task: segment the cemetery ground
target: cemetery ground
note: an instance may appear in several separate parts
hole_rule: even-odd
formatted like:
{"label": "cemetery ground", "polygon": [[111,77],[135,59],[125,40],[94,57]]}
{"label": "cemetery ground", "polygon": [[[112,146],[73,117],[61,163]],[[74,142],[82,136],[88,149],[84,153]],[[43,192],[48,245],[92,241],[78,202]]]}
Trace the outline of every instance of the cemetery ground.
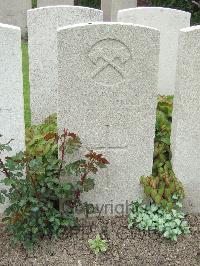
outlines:
{"label": "cemetery ground", "polygon": [[[139,266],[146,265],[162,265],[166,266],[171,265],[196,266],[200,264],[200,215],[188,215],[186,218],[190,226],[191,233],[186,236],[184,235],[179,237],[177,242],[165,239],[161,234],[149,231],[142,231],[136,228],[128,229],[127,217],[103,218],[91,218],[80,220],[80,226],[71,230],[66,230],[60,239],[52,240],[45,237],[36,245],[32,251],[28,251],[19,244],[13,245],[10,240],[10,235],[4,232],[3,227],[0,227],[0,243],[1,247],[0,252],[0,265],[91,265],[135,265]],[[27,43],[22,43],[23,61],[25,116],[26,127],[30,127],[30,103],[28,73],[28,58]],[[98,233],[108,244],[108,248],[106,252],[95,256],[89,247],[88,240],[95,238]]]}
{"label": "cemetery ground", "polygon": [[[181,236],[178,242],[172,242],[153,232],[146,232],[135,229],[129,230],[127,227],[127,217],[106,219],[101,218],[88,220],[81,222],[80,228],[72,231],[67,231],[59,240],[53,240],[45,239],[30,252],[25,251],[22,247],[10,244],[10,236],[2,232],[0,228],[0,258],[1,256],[0,265],[4,266],[11,265],[21,266],[22,265],[49,265],[47,266],[68,265],[86,266],[93,265],[116,265],[120,266],[124,265],[141,266],[156,266],[160,265],[167,266],[174,266],[178,265],[187,266],[198,266],[200,263],[200,216],[190,215],[187,218],[191,226],[191,234],[187,236]],[[94,239],[97,233],[100,233],[102,238],[108,241],[108,251],[99,255],[98,259],[90,250],[88,244],[88,239]]]}

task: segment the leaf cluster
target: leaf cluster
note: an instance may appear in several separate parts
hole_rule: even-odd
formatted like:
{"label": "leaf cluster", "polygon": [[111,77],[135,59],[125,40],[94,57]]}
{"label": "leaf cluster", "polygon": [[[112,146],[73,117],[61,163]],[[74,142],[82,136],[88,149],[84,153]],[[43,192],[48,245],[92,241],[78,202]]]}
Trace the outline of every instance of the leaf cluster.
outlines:
{"label": "leaf cluster", "polygon": [[106,240],[102,240],[99,234],[97,234],[96,238],[93,240],[90,239],[88,242],[89,244],[89,246],[92,251],[93,252],[97,255],[102,252],[106,252],[108,248],[108,245]]}
{"label": "leaf cluster", "polygon": [[171,159],[170,139],[171,131],[172,116],[173,104],[173,96],[159,96],[158,100],[156,120],[156,128],[154,146],[154,161],[153,166],[152,175],[147,177],[142,176],[140,179],[141,184],[144,189],[144,193],[152,200],[157,204],[161,204],[163,208],[171,209],[175,206],[176,201],[173,196],[177,195],[179,200],[185,197],[184,189],[182,184],[175,175],[172,168]]}
{"label": "leaf cluster", "polygon": [[[148,231],[155,231],[160,233],[166,238],[177,242],[178,237],[182,234],[186,235],[190,233],[190,229],[188,223],[185,219],[185,214],[178,209],[174,209],[170,212],[165,209],[161,206],[155,204],[145,205],[141,199],[137,201],[132,203],[131,211],[129,215],[128,222],[128,227],[129,229],[135,226],[141,230]],[[178,201],[176,207],[183,207]]]}

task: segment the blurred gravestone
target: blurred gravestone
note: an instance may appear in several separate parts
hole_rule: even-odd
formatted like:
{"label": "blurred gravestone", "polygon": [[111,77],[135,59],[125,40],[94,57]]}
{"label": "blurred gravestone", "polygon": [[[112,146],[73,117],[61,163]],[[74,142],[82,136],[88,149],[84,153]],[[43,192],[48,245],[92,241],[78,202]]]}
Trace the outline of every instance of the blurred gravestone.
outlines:
{"label": "blurred gravestone", "polygon": [[31,9],[32,7],[32,1],[30,0],[1,0],[0,3],[0,23],[3,23],[20,27],[21,29],[22,37],[26,37],[27,31],[27,10]]}
{"label": "blurred gravestone", "polygon": [[74,5],[74,0],[37,0],[37,7],[51,6],[64,5]]}
{"label": "blurred gravestone", "polygon": [[75,24],[76,23],[86,22],[103,21],[102,11],[84,7],[66,6],[54,6],[52,7],[46,7],[34,9],[28,11],[28,22],[29,44],[30,77],[30,91],[31,107],[32,121],[34,124],[39,123],[48,116],[57,112],[57,85],[58,87],[57,78],[57,42],[56,31],[58,27]]}
{"label": "blurred gravestone", "polygon": [[172,129],[172,134],[171,138],[173,158],[173,167],[176,175],[183,182],[186,192],[185,206],[188,212],[199,213],[200,211],[200,132],[200,42],[196,40],[200,40],[200,26],[183,29],[181,30],[179,42],[179,50],[177,68],[177,76],[174,100],[174,105]]}
{"label": "blurred gravestone", "polygon": [[140,8],[135,8],[127,10],[123,10],[118,13],[118,21],[120,22],[133,23],[156,28],[160,31],[161,35],[160,54],[159,77],[158,84],[158,90],[159,94],[164,95],[173,95],[175,87],[176,64],[178,48],[178,41],[179,33],[180,29],[186,27],[190,26],[190,20],[191,14],[186,12],[174,9],[155,7],[142,7]]}
{"label": "blurred gravestone", "polygon": [[[1,24],[0,25],[0,81],[1,79],[0,86],[0,135],[4,136],[0,138],[0,144],[6,143],[13,139],[11,146],[13,151],[7,154],[4,154],[4,156],[10,156],[20,151],[24,151],[25,147],[24,111],[23,94],[22,69],[21,46],[21,33],[18,27]],[[7,205],[6,203],[3,207],[0,203],[0,213],[2,213]],[[0,179],[4,177],[2,173],[0,173]],[[3,188],[1,183],[0,188]]]}
{"label": "blurred gravestone", "polygon": [[130,8],[137,7],[137,0],[102,0],[101,3],[101,8],[104,13],[104,21],[110,21],[114,22],[117,21],[117,14],[119,10],[124,9]]}

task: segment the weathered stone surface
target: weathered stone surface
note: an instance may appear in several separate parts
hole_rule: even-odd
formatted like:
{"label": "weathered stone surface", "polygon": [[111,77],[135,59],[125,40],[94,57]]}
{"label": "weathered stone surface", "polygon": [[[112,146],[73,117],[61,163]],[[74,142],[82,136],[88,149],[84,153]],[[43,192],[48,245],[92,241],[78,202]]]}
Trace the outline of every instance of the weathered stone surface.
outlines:
{"label": "weathered stone surface", "polygon": [[101,0],[101,9],[103,10],[104,14],[104,21],[113,21],[113,22],[117,21],[117,14],[119,10],[124,9],[130,8],[137,7],[137,0]]}
{"label": "weathered stone surface", "polygon": [[46,7],[35,9],[28,11],[28,20],[29,42],[30,77],[31,108],[32,117],[32,121],[34,124],[40,122],[49,115],[57,112],[57,44],[56,31],[58,27],[79,23],[86,23],[92,21],[102,21],[103,16],[101,11],[85,7],[63,6],[57,6],[55,7]]}
{"label": "weathered stone surface", "polygon": [[[0,143],[7,143],[10,139],[14,139],[11,144],[13,151],[9,155],[15,154],[17,152],[24,150],[25,144],[24,121],[23,85],[22,82],[22,71],[21,48],[21,33],[18,27],[11,26],[3,24],[0,24],[0,81],[1,79],[0,86],[0,135],[4,136],[0,138]],[[0,203],[0,214],[6,208],[6,203],[3,207]],[[1,173],[0,178],[4,177]]]}
{"label": "weathered stone surface", "polygon": [[1,0],[0,3],[0,23],[4,23],[20,27],[22,35],[24,38],[27,32],[27,10],[32,8],[32,1],[30,0]]}
{"label": "weathered stone surface", "polygon": [[157,96],[157,77],[159,57],[159,32],[155,29],[127,24],[107,23],[95,23],[91,25],[85,24],[63,28],[58,31],[59,84],[58,91],[58,125],[60,132],[65,128],[78,133],[82,140],[85,147],[104,153],[110,162],[108,169],[97,175],[95,190],[85,195],[85,199],[96,204],[100,207],[104,204],[123,204],[125,209],[127,199],[129,203],[140,195],[139,179],[141,175],[147,175],[151,173],[154,144],[155,118]]}
{"label": "weathered stone surface", "polygon": [[177,56],[178,42],[179,30],[186,27],[190,26],[190,19],[191,15],[190,13],[174,9],[155,7],[142,7],[140,8],[131,9],[127,10],[119,11],[118,16],[118,21],[144,25],[156,28],[160,30],[161,35],[160,56],[159,75],[158,90],[159,94],[164,95],[171,95],[174,93],[175,83],[176,64]]}
{"label": "weathered stone surface", "polygon": [[51,6],[64,5],[74,5],[74,0],[37,0],[37,7]]}
{"label": "weathered stone surface", "polygon": [[200,212],[200,41],[200,26],[188,28],[181,30],[179,42],[179,51],[177,67],[177,78],[174,99],[174,105],[172,129],[172,135],[171,139],[172,143],[173,161],[173,165],[176,175],[180,178],[184,185],[186,192],[186,196],[185,205],[188,212]]}

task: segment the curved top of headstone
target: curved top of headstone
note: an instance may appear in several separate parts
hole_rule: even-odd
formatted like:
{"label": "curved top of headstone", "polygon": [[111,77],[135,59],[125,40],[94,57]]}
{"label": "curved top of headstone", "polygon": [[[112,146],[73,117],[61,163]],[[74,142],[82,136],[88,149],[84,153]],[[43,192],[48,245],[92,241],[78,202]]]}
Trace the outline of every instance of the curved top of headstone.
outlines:
{"label": "curved top of headstone", "polygon": [[70,11],[70,12],[74,10],[74,11],[78,12],[76,11],[84,12],[88,11],[88,13],[95,14],[102,14],[103,16],[103,11],[97,9],[86,7],[80,6],[64,5],[59,5],[55,6],[48,6],[42,7],[31,9],[26,12],[31,13],[41,13],[47,11],[52,11],[52,12],[56,10],[57,11],[59,10]]}
{"label": "curved top of headstone", "polygon": [[7,24],[0,23],[0,28],[5,28],[11,30],[21,31],[20,27],[15,26]]}
{"label": "curved top of headstone", "polygon": [[191,17],[191,13],[181,10],[169,8],[159,7],[139,7],[135,8],[132,8],[120,10],[118,13],[118,16],[123,15],[125,12],[126,16],[133,13],[133,11],[136,12],[140,13],[140,12],[144,13],[145,12],[152,13],[150,12],[157,13],[161,13],[161,12],[168,15],[170,14],[174,15],[175,14],[177,15],[175,16],[180,15],[182,16],[183,14],[189,17]]}
{"label": "curved top of headstone", "polygon": [[[89,42],[90,44],[88,50],[83,56],[80,56],[80,61],[84,61],[83,65],[88,65],[93,68],[87,71],[87,66],[85,70],[81,72],[83,69],[79,71],[79,79],[84,80],[88,80],[88,74],[85,77],[85,73],[90,73],[91,77],[89,79],[92,84],[101,84],[101,86],[110,87],[117,86],[127,80],[132,79],[132,76],[141,76],[141,70],[144,66],[140,68],[137,66],[141,63],[140,59],[136,64],[138,54],[143,54],[148,43],[148,60],[153,62],[151,64],[151,69],[157,68],[156,62],[154,62],[155,53],[159,50],[159,46],[160,32],[156,29],[140,25],[134,25],[130,23],[123,23],[95,22],[93,23],[82,23],[74,25],[59,27],[57,31],[58,43],[58,47],[62,47],[63,43],[75,50],[83,49],[83,42],[86,47]],[[149,59],[149,50],[151,52],[152,60]],[[141,50],[137,55],[137,49]],[[131,72],[135,67],[136,69],[131,74]],[[73,43],[69,42],[72,38]],[[94,71],[91,70],[96,66]],[[124,70],[126,66],[128,69]],[[68,76],[68,82],[69,80],[69,74]],[[68,53],[67,59],[69,57]],[[76,51],[75,53],[77,57]]]}
{"label": "curved top of headstone", "polygon": [[116,25],[120,26],[120,25],[124,27],[124,26],[129,27],[139,28],[143,28],[147,31],[158,32],[156,33],[160,34],[160,31],[157,29],[153,27],[146,26],[138,24],[127,23],[121,22],[92,22],[88,23],[80,23],[66,26],[60,27],[59,27],[57,31],[59,32],[63,30],[67,30],[80,27],[80,28],[86,26],[98,26],[98,28],[101,27],[103,28],[106,25],[110,27],[114,27]]}
{"label": "curved top of headstone", "polygon": [[193,26],[184,28],[179,31],[183,32],[191,32],[200,31],[200,25],[196,25],[198,26]]}

